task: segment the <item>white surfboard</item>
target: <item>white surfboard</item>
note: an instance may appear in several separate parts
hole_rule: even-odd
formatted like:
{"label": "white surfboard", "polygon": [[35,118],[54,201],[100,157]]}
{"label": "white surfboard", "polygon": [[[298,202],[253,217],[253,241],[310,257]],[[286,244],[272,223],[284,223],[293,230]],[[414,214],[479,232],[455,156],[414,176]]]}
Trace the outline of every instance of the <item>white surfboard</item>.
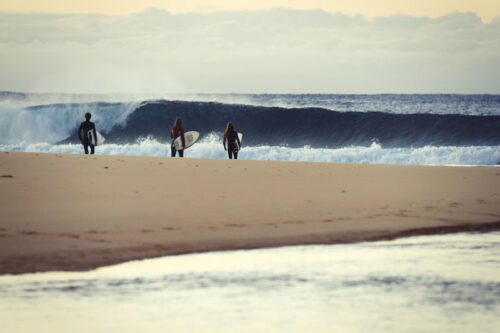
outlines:
{"label": "white surfboard", "polygon": [[185,141],[185,145],[183,148],[182,143],[182,137],[180,136],[174,140],[174,146],[176,150],[183,150],[188,148],[194,144],[198,139],[200,135],[200,133],[196,131],[191,131],[184,133]]}
{"label": "white surfboard", "polygon": [[238,137],[240,142],[240,147],[237,147],[237,151],[239,151],[241,148],[242,139],[243,135],[242,133],[238,133]]}
{"label": "white surfboard", "polygon": [[97,145],[96,143],[96,139],[94,136],[93,130],[90,130],[88,133],[88,137],[91,144],[95,146],[101,145],[104,143],[105,139],[98,131],[96,131],[97,137]]}

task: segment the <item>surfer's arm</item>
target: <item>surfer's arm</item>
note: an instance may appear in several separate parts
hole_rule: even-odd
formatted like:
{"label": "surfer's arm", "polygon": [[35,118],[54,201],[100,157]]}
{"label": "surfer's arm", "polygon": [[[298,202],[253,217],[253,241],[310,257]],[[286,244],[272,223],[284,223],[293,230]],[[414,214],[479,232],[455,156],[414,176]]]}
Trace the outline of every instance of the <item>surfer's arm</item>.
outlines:
{"label": "surfer's arm", "polygon": [[78,136],[81,142],[83,141],[81,134],[82,129],[83,125],[83,124],[82,122],[78,130]]}
{"label": "surfer's arm", "polygon": [[185,147],[185,140],[184,131],[183,129],[179,130],[181,131],[181,134],[182,146]]}
{"label": "surfer's arm", "polygon": [[223,142],[224,150],[227,150],[226,145],[227,136],[225,135],[224,134]]}

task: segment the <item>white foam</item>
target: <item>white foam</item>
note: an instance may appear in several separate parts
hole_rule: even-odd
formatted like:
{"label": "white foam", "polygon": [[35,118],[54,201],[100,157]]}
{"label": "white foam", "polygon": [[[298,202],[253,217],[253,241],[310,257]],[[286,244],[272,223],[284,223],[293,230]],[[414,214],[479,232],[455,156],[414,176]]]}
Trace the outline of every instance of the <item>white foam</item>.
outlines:
{"label": "white foam", "polygon": [[[274,160],[352,163],[395,164],[432,165],[496,165],[500,160],[500,146],[444,147],[436,147],[428,146],[420,148],[384,148],[378,144],[374,143],[369,147],[348,147],[336,149],[322,149],[305,147],[301,148],[294,148],[274,146],[247,147],[243,145],[239,158],[251,160]],[[96,153],[104,155],[166,156],[170,156],[170,144],[159,142],[152,138],[144,138],[133,144],[110,144],[106,143],[101,146],[96,147]],[[0,150],[7,151],[62,153],[79,154],[84,152],[81,145],[72,144],[56,145],[45,143],[22,143],[12,145],[0,144]],[[221,140],[215,135],[210,135],[185,151],[185,157],[214,158],[227,158],[227,154],[224,150]]]}
{"label": "white foam", "polygon": [[137,107],[138,103],[127,103],[125,104],[110,105],[88,104],[71,104],[64,107],[50,106],[44,106],[43,109],[35,109],[7,107],[0,107],[0,143],[5,144],[14,144],[18,142],[33,143],[38,143],[43,142],[54,143],[65,139],[73,133],[76,137],[76,132],[80,123],[85,120],[83,115],[87,112],[92,113],[92,121],[96,122],[99,131],[108,131],[115,125],[119,125],[124,124],[129,114],[133,112]]}

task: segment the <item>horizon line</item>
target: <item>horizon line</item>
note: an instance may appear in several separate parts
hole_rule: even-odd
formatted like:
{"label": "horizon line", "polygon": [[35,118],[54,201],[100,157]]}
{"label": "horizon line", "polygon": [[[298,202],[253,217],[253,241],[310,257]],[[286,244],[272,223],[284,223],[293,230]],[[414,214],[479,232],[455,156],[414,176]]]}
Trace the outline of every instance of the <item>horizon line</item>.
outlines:
{"label": "horizon line", "polygon": [[401,12],[385,15],[377,15],[371,16],[361,13],[351,13],[339,11],[331,11],[321,8],[301,9],[290,7],[279,7],[248,9],[225,9],[203,10],[197,10],[174,12],[165,8],[157,7],[149,7],[139,11],[133,11],[126,13],[103,13],[91,11],[60,12],[40,11],[8,11],[0,9],[0,14],[15,15],[59,15],[63,16],[68,15],[95,15],[111,17],[127,17],[150,11],[161,11],[169,14],[173,16],[179,16],[193,14],[207,15],[217,13],[232,13],[255,12],[267,12],[275,10],[287,10],[297,12],[322,12],[331,15],[342,15],[350,17],[363,17],[368,23],[378,18],[390,18],[403,16],[405,17],[422,18],[437,19],[455,14],[472,14],[479,18],[483,24],[489,24],[500,18],[500,13],[493,16],[488,20],[480,16],[478,12],[474,11],[469,11],[453,10],[444,14],[436,15],[414,15]]}

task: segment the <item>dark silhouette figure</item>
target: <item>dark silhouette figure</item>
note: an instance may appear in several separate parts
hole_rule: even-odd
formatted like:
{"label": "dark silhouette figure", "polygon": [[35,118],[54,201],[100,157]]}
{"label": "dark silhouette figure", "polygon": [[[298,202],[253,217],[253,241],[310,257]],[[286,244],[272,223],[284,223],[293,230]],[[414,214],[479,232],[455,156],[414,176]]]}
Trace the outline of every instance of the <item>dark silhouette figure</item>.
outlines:
{"label": "dark silhouette figure", "polygon": [[[185,143],[184,130],[182,126],[182,119],[177,117],[171,130],[170,132],[170,136],[172,140],[171,147],[171,157],[175,157],[177,151],[174,145],[174,140],[180,136],[181,136],[182,144],[183,147],[185,147]],[[179,157],[183,158],[183,149],[178,151],[179,153]]]}
{"label": "dark silhouette figure", "polygon": [[[97,144],[97,135],[94,122],[90,122],[91,117],[91,113],[86,113],[85,116],[86,121],[82,122],[78,130],[78,136],[81,143],[84,147],[85,154],[88,154],[88,149],[90,146],[91,154],[94,154],[94,148]],[[94,138],[94,140],[91,139]]]}
{"label": "dark silhouette figure", "polygon": [[[237,133],[232,122],[228,122],[224,133],[224,137],[223,141],[224,149],[228,151],[229,160],[230,159],[232,159],[234,153],[234,159],[237,159],[239,150],[241,149],[241,143]],[[227,149],[226,147],[226,140],[227,142]]]}

